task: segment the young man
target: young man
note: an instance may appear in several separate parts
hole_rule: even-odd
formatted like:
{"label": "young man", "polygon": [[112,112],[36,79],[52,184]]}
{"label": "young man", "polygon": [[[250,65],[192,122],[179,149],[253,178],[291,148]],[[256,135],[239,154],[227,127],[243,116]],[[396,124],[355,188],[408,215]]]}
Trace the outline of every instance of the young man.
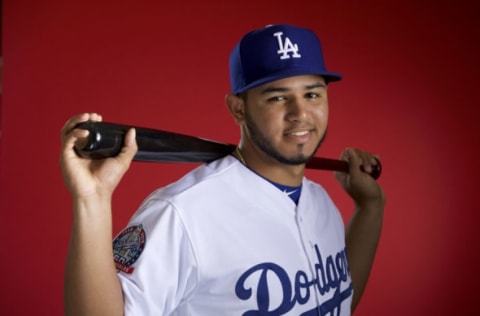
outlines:
{"label": "young man", "polygon": [[248,33],[242,38],[231,54],[230,61],[232,92],[226,96],[226,104],[241,130],[241,138],[236,153],[197,168],[175,183],[154,192],[144,201],[127,226],[111,243],[111,199],[113,191],[128,168],[137,150],[134,129],[127,133],[123,150],[117,157],[97,161],[79,158],[73,150],[76,141],[87,136],[88,131],[73,129],[77,123],[88,120],[100,121],[102,116],[95,114],[82,114],[69,119],[62,131],[63,145],[61,163],[65,181],[72,194],[74,218],[65,285],[65,302],[67,315],[350,315],[361,297],[369,275],[380,235],[385,198],[382,189],[368,173],[378,162],[371,153],[347,148],[341,155],[349,164],[349,173],[336,173],[337,178],[357,207],[346,230],[340,214],[324,189],[304,177],[305,163],[313,156],[325,136],[328,120],[327,83],[342,79],[339,75],[326,70],[319,40],[311,30],[288,25],[274,25]]}

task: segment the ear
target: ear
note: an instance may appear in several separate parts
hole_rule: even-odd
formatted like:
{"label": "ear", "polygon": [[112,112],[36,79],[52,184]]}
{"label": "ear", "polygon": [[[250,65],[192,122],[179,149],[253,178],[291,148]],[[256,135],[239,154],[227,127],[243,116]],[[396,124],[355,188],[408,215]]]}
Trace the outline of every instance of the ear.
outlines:
{"label": "ear", "polygon": [[240,97],[236,95],[230,93],[225,96],[225,102],[236,123],[240,125],[244,122],[245,112],[245,107],[244,100]]}

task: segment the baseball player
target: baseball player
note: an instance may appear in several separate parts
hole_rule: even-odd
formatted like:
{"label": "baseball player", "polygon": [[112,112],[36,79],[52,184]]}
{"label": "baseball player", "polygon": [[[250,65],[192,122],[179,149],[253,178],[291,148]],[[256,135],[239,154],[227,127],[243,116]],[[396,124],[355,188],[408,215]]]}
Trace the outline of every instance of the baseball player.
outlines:
{"label": "baseball player", "polygon": [[346,229],[339,211],[322,186],[306,178],[304,174],[305,164],[314,154],[324,138],[328,123],[327,84],[340,80],[341,75],[326,70],[319,39],[311,30],[290,25],[272,25],[251,32],[242,37],[230,56],[231,92],[225,98],[228,108],[241,131],[241,139],[233,154],[197,168],[176,182],[155,191],[146,198],[123,231],[119,233],[111,245],[111,196],[136,152],[135,131],[131,129],[126,135],[125,146],[119,156],[99,161],[78,158],[73,149],[76,140],[86,137],[87,131],[73,128],[77,123],[88,120],[101,121],[99,114],[81,114],[70,119],[62,130],[63,146],[61,161],[65,181],[72,194],[74,203],[74,218],[65,285],[65,305],[67,315],[350,315],[357,305],[365,287],[379,240],[385,199],[382,188],[367,174],[378,162],[377,157],[367,152],[348,148],[341,155],[349,164],[349,173],[336,173],[337,179],[355,203],[356,209]]}

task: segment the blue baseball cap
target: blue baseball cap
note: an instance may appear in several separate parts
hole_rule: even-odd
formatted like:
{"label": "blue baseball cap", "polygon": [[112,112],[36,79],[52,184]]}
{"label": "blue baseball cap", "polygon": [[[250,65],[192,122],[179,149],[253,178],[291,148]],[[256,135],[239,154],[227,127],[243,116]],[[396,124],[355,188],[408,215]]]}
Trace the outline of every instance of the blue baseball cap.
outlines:
{"label": "blue baseball cap", "polygon": [[238,94],[258,86],[277,80],[298,75],[321,75],[327,83],[341,80],[342,76],[338,73],[330,72],[326,69],[323,56],[321,42],[314,32],[308,29],[284,24],[269,25],[264,28],[252,31],[245,35],[234,48],[230,56],[230,77],[232,92]]}

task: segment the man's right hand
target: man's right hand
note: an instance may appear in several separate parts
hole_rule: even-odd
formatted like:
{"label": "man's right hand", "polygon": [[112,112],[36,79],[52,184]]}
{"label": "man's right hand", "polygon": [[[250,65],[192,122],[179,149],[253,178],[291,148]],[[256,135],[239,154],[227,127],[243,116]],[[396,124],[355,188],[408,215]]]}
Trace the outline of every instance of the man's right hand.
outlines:
{"label": "man's right hand", "polygon": [[125,144],[118,156],[110,158],[95,160],[79,157],[75,152],[74,147],[77,142],[81,142],[87,137],[89,132],[86,130],[73,128],[79,123],[86,121],[102,121],[101,115],[94,113],[82,113],[74,116],[67,121],[61,131],[62,147],[60,161],[63,177],[66,185],[74,198],[87,199],[90,197],[110,197],[123,176],[129,168],[130,164],[138,149],[135,138],[135,129],[129,130],[125,137]]}

